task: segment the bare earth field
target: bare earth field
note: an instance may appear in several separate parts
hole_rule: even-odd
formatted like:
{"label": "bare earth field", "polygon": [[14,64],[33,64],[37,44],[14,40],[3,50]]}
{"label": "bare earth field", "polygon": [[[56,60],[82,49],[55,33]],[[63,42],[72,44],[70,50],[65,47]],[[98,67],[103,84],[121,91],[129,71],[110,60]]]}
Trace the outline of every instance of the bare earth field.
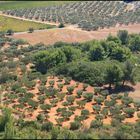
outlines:
{"label": "bare earth field", "polygon": [[27,33],[18,33],[13,35],[13,38],[19,39],[20,38],[27,40],[30,44],[34,45],[34,44],[42,42],[43,43],[47,45],[50,44],[54,44],[54,43],[59,41],[68,42],[82,42],[89,41],[94,39],[98,39],[98,40],[107,38],[107,37],[109,34],[116,35],[118,30],[128,30],[129,33],[140,33],[140,24],[136,24],[132,25],[124,26],[125,25],[120,26],[112,27],[108,29],[101,29],[97,31],[85,31],[78,28],[74,26],[68,26],[62,29],[52,29],[40,31],[35,31],[35,32],[31,34]]}

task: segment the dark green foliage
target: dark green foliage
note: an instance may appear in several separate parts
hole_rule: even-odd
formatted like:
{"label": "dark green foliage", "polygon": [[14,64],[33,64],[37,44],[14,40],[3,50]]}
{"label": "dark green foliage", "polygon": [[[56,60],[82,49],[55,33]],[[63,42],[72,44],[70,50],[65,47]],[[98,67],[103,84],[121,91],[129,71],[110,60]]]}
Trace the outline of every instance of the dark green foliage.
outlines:
{"label": "dark green foliage", "polygon": [[29,33],[33,33],[34,32],[34,28],[29,28]]}
{"label": "dark green foliage", "polygon": [[97,129],[101,127],[102,127],[103,123],[102,121],[98,120],[93,120],[90,125],[91,128],[96,128]]}
{"label": "dark green foliage", "polygon": [[117,35],[121,41],[123,45],[127,44],[128,40],[128,31],[124,30],[120,30],[120,32],[119,30]]}
{"label": "dark green foliage", "polygon": [[51,131],[53,127],[53,123],[51,122],[46,122],[42,124],[42,128],[40,128],[44,131]]}
{"label": "dark green foliage", "polygon": [[15,32],[11,29],[7,30],[7,33],[5,34],[9,35],[13,35],[14,33]]}
{"label": "dark green foliage", "polygon": [[70,125],[70,130],[76,130],[80,128],[81,127],[81,123],[77,121],[73,122],[71,122]]}
{"label": "dark green foliage", "polygon": [[58,27],[61,28],[65,27],[63,23],[60,23]]}
{"label": "dark green foliage", "polygon": [[81,111],[81,115],[85,117],[86,117],[90,114],[89,111],[90,110],[85,109]]}
{"label": "dark green foliage", "polygon": [[93,45],[90,49],[90,51],[89,54],[90,52],[89,56],[91,61],[96,61],[103,60],[105,56],[105,52],[103,47],[98,43],[94,44]]}
{"label": "dark green foliage", "polygon": [[114,64],[110,66],[109,66],[106,72],[106,76],[105,80],[106,78],[106,83],[108,83],[110,88],[111,88],[111,84],[116,84],[121,81],[123,74],[123,72],[119,65],[115,64]]}
{"label": "dark green foliage", "polygon": [[87,101],[88,102],[92,101],[93,97],[93,93],[84,93],[83,96]]}

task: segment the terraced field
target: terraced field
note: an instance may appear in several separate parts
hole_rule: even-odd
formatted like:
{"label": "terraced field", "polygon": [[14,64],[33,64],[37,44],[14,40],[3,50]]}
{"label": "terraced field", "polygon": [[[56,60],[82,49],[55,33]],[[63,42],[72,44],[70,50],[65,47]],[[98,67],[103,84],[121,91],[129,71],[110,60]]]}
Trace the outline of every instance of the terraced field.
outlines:
{"label": "terraced field", "polygon": [[55,22],[59,23],[70,24],[76,24],[81,28],[85,30],[96,30],[100,28],[104,28],[107,27],[107,28],[116,26],[117,25],[121,25],[123,24],[128,25],[129,23],[133,24],[136,23],[140,23],[140,12],[139,8],[140,6],[140,2],[136,1],[138,2],[127,3],[120,1],[105,1],[107,2],[101,1],[86,1],[82,2],[76,2],[65,4],[58,6],[59,5],[54,6],[35,8],[25,8],[18,10],[7,10],[3,11],[3,13],[14,16],[21,17],[29,19],[33,19],[43,21]]}
{"label": "terraced field", "polygon": [[34,22],[30,21],[21,20],[13,18],[7,17],[0,15],[0,31],[5,31],[5,32],[10,29],[11,29],[15,32],[17,32],[28,31],[30,27],[31,28],[32,28],[36,30],[37,29],[47,29],[55,27],[54,25],[49,25],[41,23]]}
{"label": "terraced field", "polygon": [[0,1],[0,10],[5,10],[14,9],[29,8],[40,7],[44,7],[45,5],[45,7],[49,6],[60,5],[62,4],[72,2],[70,1]]}

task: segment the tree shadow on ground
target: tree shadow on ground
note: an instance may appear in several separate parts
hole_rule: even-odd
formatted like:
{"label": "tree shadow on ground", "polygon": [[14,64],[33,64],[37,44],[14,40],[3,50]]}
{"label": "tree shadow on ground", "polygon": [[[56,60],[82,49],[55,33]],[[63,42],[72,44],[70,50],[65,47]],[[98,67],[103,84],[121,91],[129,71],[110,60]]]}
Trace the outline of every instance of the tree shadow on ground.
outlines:
{"label": "tree shadow on ground", "polygon": [[136,90],[131,86],[127,85],[123,85],[125,86],[112,87],[114,88],[109,89],[109,87],[105,87],[102,89],[107,90],[108,90],[110,94],[116,94],[120,93],[124,92],[122,93],[128,92],[132,92]]}

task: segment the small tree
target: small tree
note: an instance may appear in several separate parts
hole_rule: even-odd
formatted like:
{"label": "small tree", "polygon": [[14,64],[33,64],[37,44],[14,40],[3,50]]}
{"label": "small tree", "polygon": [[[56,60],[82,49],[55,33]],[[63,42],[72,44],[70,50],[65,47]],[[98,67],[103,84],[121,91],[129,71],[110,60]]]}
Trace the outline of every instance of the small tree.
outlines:
{"label": "small tree", "polygon": [[69,110],[73,112],[75,111],[77,107],[75,106],[71,106],[67,108],[69,109]]}
{"label": "small tree", "polygon": [[88,102],[92,101],[93,97],[93,93],[84,93],[83,96],[87,101]]}
{"label": "small tree", "polygon": [[80,101],[76,101],[76,102],[79,107],[79,108],[83,108],[85,106],[86,102],[87,101],[81,100]]}
{"label": "small tree", "polygon": [[69,86],[71,87],[67,87],[67,90],[69,94],[73,94],[72,93],[74,89],[74,86]]}
{"label": "small tree", "polygon": [[140,112],[139,113],[138,111],[137,116],[140,120]]}
{"label": "small tree", "polygon": [[135,101],[134,106],[136,109],[136,111],[140,111],[140,102],[136,102]]}
{"label": "small tree", "polygon": [[61,92],[64,85],[63,84],[59,84],[57,85],[60,90]]}
{"label": "small tree", "polygon": [[44,114],[38,114],[38,116],[36,117],[38,121],[42,122],[46,119],[45,118]]}
{"label": "small tree", "polygon": [[64,93],[58,93],[56,94],[59,100],[62,101],[63,101],[64,98],[66,94]]}
{"label": "small tree", "polygon": [[42,129],[41,127],[42,130],[51,131],[53,127],[53,123],[48,121],[49,122],[46,122],[42,124]]}
{"label": "small tree", "polygon": [[101,115],[102,113],[104,117],[107,118],[108,112],[108,110],[105,106],[101,111]]}
{"label": "small tree", "polygon": [[94,100],[95,100],[97,104],[102,105],[100,104],[104,101],[104,97],[98,96],[99,97],[95,97]]}
{"label": "small tree", "polygon": [[84,116],[80,116],[76,115],[74,119],[76,121],[80,122],[81,123],[84,119],[85,121],[85,117]]}
{"label": "small tree", "polygon": [[105,97],[105,100],[109,94],[109,91],[107,90],[103,90],[99,93],[104,97]]}
{"label": "small tree", "polygon": [[92,107],[95,113],[98,114],[99,114],[100,110],[101,110],[101,106],[99,105],[95,105]]}
{"label": "small tree", "polygon": [[83,84],[83,90],[85,91],[88,86],[88,84]]}
{"label": "small tree", "polygon": [[105,104],[106,107],[110,108],[110,107],[115,105],[116,104],[116,100],[110,100],[112,101],[105,100],[104,104]]}
{"label": "small tree", "polygon": [[51,108],[51,105],[47,104],[44,104],[40,105],[40,107],[43,111],[47,113]]}
{"label": "small tree", "polygon": [[60,23],[58,27],[59,28],[64,28],[65,27],[63,23]]}
{"label": "small tree", "polygon": [[135,109],[133,108],[124,108],[123,112],[124,111],[125,114],[126,112],[126,116],[129,118],[133,117],[134,113],[135,113]]}
{"label": "small tree", "polygon": [[50,80],[52,81],[49,81],[50,86],[53,87],[55,82],[53,81],[55,80]]}
{"label": "small tree", "polygon": [[42,95],[37,97],[39,98],[38,99],[41,104],[43,104],[46,98],[46,96]]}
{"label": "small tree", "polygon": [[126,30],[119,30],[117,34],[118,37],[121,41],[123,45],[127,44],[128,40],[128,31]]}
{"label": "small tree", "polygon": [[111,126],[116,127],[120,124],[120,121],[114,118],[111,120]]}
{"label": "small tree", "polygon": [[37,102],[30,99],[29,101],[28,99],[28,104],[34,109],[36,109],[38,107],[38,103]]}
{"label": "small tree", "polygon": [[75,122],[71,122],[70,125],[70,130],[76,130],[80,128],[81,127],[81,123],[77,121],[73,121]]}
{"label": "small tree", "polygon": [[66,99],[70,105],[73,104],[74,100],[75,100],[75,96],[71,95],[72,96],[67,96]]}
{"label": "small tree", "polygon": [[85,117],[86,119],[90,113],[89,114],[89,110],[85,109],[81,111],[81,115]]}
{"label": "small tree", "polygon": [[47,97],[54,98],[55,98],[56,95],[58,91],[57,89],[50,87],[47,89],[46,89],[45,93]]}
{"label": "small tree", "polygon": [[58,102],[58,99],[53,99],[51,100],[50,101],[51,104],[54,108]]}
{"label": "small tree", "polygon": [[15,32],[11,29],[8,29],[6,34],[9,35],[13,35],[14,33]]}
{"label": "small tree", "polygon": [[94,128],[97,129],[101,128],[103,126],[103,122],[99,120],[93,120],[92,122],[91,120],[90,128]]}
{"label": "small tree", "polygon": [[64,119],[65,120],[69,120],[69,118],[73,113],[70,111],[63,111],[61,115]]}
{"label": "small tree", "polygon": [[29,33],[33,33],[34,32],[34,28],[29,28],[28,32],[29,30]]}
{"label": "small tree", "polygon": [[95,118],[96,120],[100,120],[100,121],[104,119],[102,118],[104,118],[102,114],[96,114]]}
{"label": "small tree", "polygon": [[121,122],[125,119],[125,115],[121,114],[123,115],[119,114],[117,114],[113,117],[120,122]]}
{"label": "small tree", "polygon": [[99,87],[95,87],[94,90],[95,95],[99,94],[101,92],[101,88]]}
{"label": "small tree", "polygon": [[70,84],[71,78],[69,77],[67,78],[65,78],[65,85],[66,85]]}
{"label": "small tree", "polygon": [[64,118],[57,118],[55,119],[56,121],[59,126],[62,126],[63,121],[64,123]]}
{"label": "small tree", "polygon": [[83,92],[82,90],[77,90],[76,94],[77,92],[77,97],[80,98],[81,98],[81,96]]}
{"label": "small tree", "polygon": [[132,102],[133,104],[133,99],[130,97],[123,97],[122,99],[122,103],[128,107]]}

